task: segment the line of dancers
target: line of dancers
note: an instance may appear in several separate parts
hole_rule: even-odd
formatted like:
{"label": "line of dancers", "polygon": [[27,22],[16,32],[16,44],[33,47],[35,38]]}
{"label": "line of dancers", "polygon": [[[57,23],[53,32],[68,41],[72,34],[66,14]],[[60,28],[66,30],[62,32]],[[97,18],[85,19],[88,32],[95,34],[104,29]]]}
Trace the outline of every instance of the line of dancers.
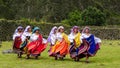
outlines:
{"label": "line of dancers", "polygon": [[50,48],[48,51],[48,53],[50,57],[54,57],[56,61],[57,60],[59,59],[63,60],[68,53],[73,60],[74,58],[74,61],[80,61],[78,60],[85,57],[86,58],[86,62],[90,62],[88,61],[89,57],[91,57],[95,56],[98,50],[100,49],[101,39],[92,34],[91,35],[90,28],[86,26],[82,31],[81,33],[78,26],[71,27],[71,31],[69,35],[65,34],[64,30],[65,30],[63,26],[59,26],[59,27],[54,26],[51,30],[47,39],[43,38],[41,34],[41,31],[39,27],[34,27],[34,29],[33,30],[31,26],[27,26],[24,31],[24,28],[20,26],[15,30],[15,31],[13,35],[13,42],[14,40],[13,46],[13,50],[16,54],[17,52],[18,58],[21,58],[23,54],[26,54],[26,58],[28,59],[32,56],[36,58],[36,60],[46,48],[49,44]]}

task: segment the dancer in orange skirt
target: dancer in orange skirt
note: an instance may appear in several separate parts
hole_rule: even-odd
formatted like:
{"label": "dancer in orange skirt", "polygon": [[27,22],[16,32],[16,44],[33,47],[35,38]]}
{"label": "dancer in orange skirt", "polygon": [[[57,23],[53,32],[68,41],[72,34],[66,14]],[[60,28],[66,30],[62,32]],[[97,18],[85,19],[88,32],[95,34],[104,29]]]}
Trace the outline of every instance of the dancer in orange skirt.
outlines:
{"label": "dancer in orange skirt", "polygon": [[54,46],[53,46],[49,52],[49,55],[55,57],[55,61],[56,60],[59,58],[59,59],[63,59],[66,55],[67,53],[68,55],[68,47],[70,43],[68,39],[68,37],[64,32],[64,28],[65,27],[61,26],[59,27],[58,28],[57,37],[56,38],[56,42]]}

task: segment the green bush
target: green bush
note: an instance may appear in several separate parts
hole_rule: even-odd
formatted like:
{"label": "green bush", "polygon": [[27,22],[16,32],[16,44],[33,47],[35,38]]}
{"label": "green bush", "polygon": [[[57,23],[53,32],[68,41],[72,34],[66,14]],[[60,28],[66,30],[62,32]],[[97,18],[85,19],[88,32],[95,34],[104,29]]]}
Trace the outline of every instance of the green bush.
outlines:
{"label": "green bush", "polygon": [[76,25],[80,26],[87,25],[98,26],[105,25],[106,21],[106,16],[108,16],[107,12],[103,11],[103,12],[100,10],[94,7],[88,7],[88,8],[84,10],[81,12],[79,10],[75,10],[75,11],[69,13],[68,15],[68,19],[63,20],[62,23],[67,24],[71,26]]}
{"label": "green bush", "polygon": [[83,20],[85,25],[89,25],[100,26],[105,24],[106,22],[106,14],[100,10],[94,7],[88,7],[87,9],[83,10],[82,14],[81,12],[82,20]]}
{"label": "green bush", "polygon": [[83,25],[83,21],[81,19],[81,12],[77,10],[73,11],[68,14],[68,19],[63,20],[62,23],[65,24],[72,26],[76,25],[80,26]]}
{"label": "green bush", "polygon": [[69,13],[68,17],[69,23],[71,26],[76,25],[81,25],[83,23],[81,19],[81,12],[77,10],[74,11]]}

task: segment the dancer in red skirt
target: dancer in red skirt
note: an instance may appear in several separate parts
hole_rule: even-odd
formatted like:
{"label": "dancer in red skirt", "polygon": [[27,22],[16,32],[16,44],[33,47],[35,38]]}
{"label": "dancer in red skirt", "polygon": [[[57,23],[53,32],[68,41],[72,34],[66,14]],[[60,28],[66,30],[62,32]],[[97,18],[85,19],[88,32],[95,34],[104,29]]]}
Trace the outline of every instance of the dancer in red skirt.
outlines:
{"label": "dancer in red skirt", "polygon": [[30,44],[29,42],[26,48],[27,48],[27,59],[29,59],[29,56],[34,56],[37,60],[38,56],[40,56],[41,52],[43,52],[45,49],[46,48],[47,42],[42,36],[40,33],[40,29],[37,27],[36,26],[33,30],[33,33],[30,38]]}

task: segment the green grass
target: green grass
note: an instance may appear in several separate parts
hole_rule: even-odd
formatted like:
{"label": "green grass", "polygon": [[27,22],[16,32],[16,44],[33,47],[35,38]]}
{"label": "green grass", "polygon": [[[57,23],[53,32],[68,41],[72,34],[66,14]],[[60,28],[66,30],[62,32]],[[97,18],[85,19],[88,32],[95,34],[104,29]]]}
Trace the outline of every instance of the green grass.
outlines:
{"label": "green grass", "polygon": [[2,47],[0,48],[0,68],[120,68],[120,44],[119,40],[111,40],[113,41],[107,40],[103,40],[101,47],[101,49],[100,49],[95,57],[91,57],[90,59],[90,63],[87,64],[83,61],[85,61],[85,59],[81,59],[81,61],[79,62],[74,62],[69,56],[68,54],[67,57],[66,56],[65,60],[54,60],[54,58],[50,57],[49,57],[47,52],[49,48],[49,47],[42,53],[41,58],[40,56],[38,60],[34,59],[28,59],[30,60],[25,59],[25,55],[24,54],[22,58],[17,58],[17,55],[15,54],[2,54],[2,52],[1,54],[2,50],[10,49],[12,46],[12,42],[4,42],[2,43]]}

